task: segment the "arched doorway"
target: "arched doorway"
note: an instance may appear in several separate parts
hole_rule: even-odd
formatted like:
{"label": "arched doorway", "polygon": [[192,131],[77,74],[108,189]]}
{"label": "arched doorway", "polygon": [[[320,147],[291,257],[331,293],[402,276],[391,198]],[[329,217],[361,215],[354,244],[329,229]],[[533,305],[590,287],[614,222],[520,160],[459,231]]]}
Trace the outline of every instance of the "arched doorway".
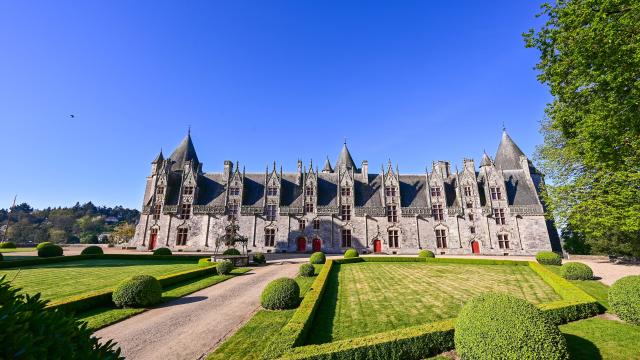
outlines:
{"label": "arched doorway", "polygon": [[381,240],[377,239],[373,241],[374,253],[378,253],[382,252],[382,247]]}
{"label": "arched doorway", "polygon": [[317,238],[314,238],[312,242],[312,248],[314,252],[318,252],[321,251],[321,240]]}
{"label": "arched doorway", "polygon": [[478,241],[473,241],[471,242],[472,252],[474,254],[480,254],[480,245]]}
{"label": "arched doorway", "polygon": [[148,249],[153,251],[156,246],[157,241],[158,229],[156,228],[152,228],[151,231],[149,241],[149,245]]}
{"label": "arched doorway", "polygon": [[301,237],[297,239],[297,251],[300,252],[305,252],[306,250],[306,239],[303,237]]}

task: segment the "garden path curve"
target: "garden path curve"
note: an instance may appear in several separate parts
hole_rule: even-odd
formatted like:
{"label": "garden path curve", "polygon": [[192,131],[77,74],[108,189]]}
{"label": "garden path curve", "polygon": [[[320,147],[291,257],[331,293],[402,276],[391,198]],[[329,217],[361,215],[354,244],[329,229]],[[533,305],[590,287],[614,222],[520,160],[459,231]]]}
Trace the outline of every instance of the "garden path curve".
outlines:
{"label": "garden path curve", "polygon": [[238,276],[213,286],[201,290],[100,330],[94,334],[103,340],[114,339],[121,348],[124,356],[128,359],[142,360],[149,359],[199,359],[213,350],[229,335],[248,320],[259,306],[259,297],[264,287],[272,280],[283,276],[294,277],[300,264],[290,263],[279,263],[263,267],[256,268],[242,276]]}

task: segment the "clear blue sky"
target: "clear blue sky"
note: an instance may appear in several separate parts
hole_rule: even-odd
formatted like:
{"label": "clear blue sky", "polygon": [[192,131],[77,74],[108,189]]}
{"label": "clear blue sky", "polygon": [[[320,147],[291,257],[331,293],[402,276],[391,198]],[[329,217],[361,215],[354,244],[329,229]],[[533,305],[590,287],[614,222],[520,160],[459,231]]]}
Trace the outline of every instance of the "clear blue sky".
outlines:
{"label": "clear blue sky", "polygon": [[260,172],[275,160],[289,171],[295,170],[297,158],[321,164],[327,154],[334,163],[345,137],[357,164],[366,158],[374,171],[390,158],[402,173],[419,173],[434,160],[445,159],[459,165],[464,157],[480,158],[484,148],[493,157],[500,138],[503,121],[513,138],[529,156],[542,139],[538,131],[545,103],[550,99],[547,89],[536,81],[537,51],[524,48],[521,33],[542,21],[534,17],[540,4],[522,1],[385,1],[153,1],[0,1],[0,144],[4,153],[0,181],[0,207],[7,208],[14,196],[37,207],[67,205],[90,200],[99,205],[118,205],[139,208],[150,163],[161,147],[169,154],[191,126],[195,146],[205,171],[221,171],[224,159],[237,160],[250,171]]}

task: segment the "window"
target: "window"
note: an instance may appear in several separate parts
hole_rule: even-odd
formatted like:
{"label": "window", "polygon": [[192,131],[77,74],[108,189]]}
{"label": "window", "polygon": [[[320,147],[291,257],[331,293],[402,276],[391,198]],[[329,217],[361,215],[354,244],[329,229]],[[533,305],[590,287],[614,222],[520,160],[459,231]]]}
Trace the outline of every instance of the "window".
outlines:
{"label": "window", "polygon": [[305,195],[309,196],[313,196],[314,194],[314,188],[311,186],[307,186],[305,189]]}
{"label": "window", "polygon": [[314,211],[314,204],[312,203],[306,203],[305,206],[305,212],[310,213]]}
{"label": "window", "polygon": [[500,208],[496,208],[494,209],[493,209],[495,220],[497,225],[502,225],[506,224],[505,213],[504,209]]}
{"label": "window", "polygon": [[341,187],[341,196],[351,196],[351,187]]}
{"label": "window", "polygon": [[466,205],[467,208],[473,208],[473,203],[471,202],[467,202]]}
{"label": "window", "polygon": [[194,187],[192,186],[185,186],[183,189],[183,195],[193,195],[194,191]]}
{"label": "window", "polygon": [[238,217],[239,208],[238,204],[233,203],[229,205],[228,206],[228,217],[230,220],[233,219],[237,219]]}
{"label": "window", "polygon": [[320,228],[320,220],[318,219],[314,219],[313,222],[313,229],[315,230],[319,230]]}
{"label": "window", "polygon": [[501,200],[502,198],[501,191],[499,187],[492,187],[490,188],[491,198],[493,200]]}
{"label": "window", "polygon": [[306,227],[306,220],[302,219],[300,219],[298,223],[299,223],[299,231],[304,231],[304,230]]}
{"label": "window", "polygon": [[498,240],[499,248],[502,249],[509,249],[509,243],[508,234],[498,234]]}
{"label": "window", "polygon": [[398,221],[397,214],[397,209],[396,205],[387,205],[386,209],[386,213],[388,221],[389,222],[394,222],[394,223]]}
{"label": "window", "polygon": [[164,190],[165,190],[164,186],[158,186],[156,190],[157,195],[162,195],[164,194]]}
{"label": "window", "polygon": [[270,196],[276,196],[278,192],[278,188],[276,187],[270,186],[272,187],[268,187],[267,191],[267,195]]}
{"label": "window", "polygon": [[274,221],[276,218],[277,209],[275,204],[268,204],[266,207],[266,216],[267,220],[272,221]]}
{"label": "window", "polygon": [[471,221],[475,220],[474,219],[474,215],[473,213],[469,213],[468,215],[468,219]]}
{"label": "window", "polygon": [[475,234],[476,232],[476,230],[474,226],[471,226],[469,229],[471,234]]}
{"label": "window", "polygon": [[443,205],[441,204],[436,204],[432,206],[432,210],[433,218],[436,220],[444,220],[444,212]]}
{"label": "window", "polygon": [[437,229],[435,230],[436,236],[436,242],[437,248],[447,248],[447,237],[446,230],[442,229]]}
{"label": "window", "polygon": [[186,228],[178,228],[177,231],[176,245],[179,246],[185,246],[187,243],[188,233],[188,229]]}
{"label": "window", "polygon": [[351,220],[351,209],[350,205],[341,205],[341,218],[343,221],[347,221]]}
{"label": "window", "polygon": [[342,237],[342,240],[341,244],[343,248],[350,247],[352,246],[352,237],[351,230],[349,229],[342,229],[341,233]]}
{"label": "window", "polygon": [[179,214],[182,219],[188,219],[190,218],[191,210],[191,204],[182,204],[180,208],[180,212]]}
{"label": "window", "polygon": [[473,195],[472,188],[471,186],[465,186],[464,189],[464,195],[469,197]]}
{"label": "window", "polygon": [[399,238],[398,234],[398,230],[388,230],[389,247],[392,248],[396,248],[399,246],[398,243],[398,238]]}
{"label": "window", "polygon": [[276,229],[274,228],[265,228],[265,246],[270,247],[276,246],[275,245],[275,235]]}
{"label": "window", "polygon": [[386,197],[387,196],[396,196],[396,188],[392,186],[389,186],[385,188]]}
{"label": "window", "polygon": [[436,186],[432,186],[434,187],[431,187],[431,196],[436,197],[440,197],[441,195],[441,188]]}
{"label": "window", "polygon": [[160,204],[155,204],[153,210],[153,220],[159,220],[160,218],[162,205]]}
{"label": "window", "polygon": [[229,195],[234,196],[239,196],[240,194],[240,188],[238,187],[233,187],[229,188]]}

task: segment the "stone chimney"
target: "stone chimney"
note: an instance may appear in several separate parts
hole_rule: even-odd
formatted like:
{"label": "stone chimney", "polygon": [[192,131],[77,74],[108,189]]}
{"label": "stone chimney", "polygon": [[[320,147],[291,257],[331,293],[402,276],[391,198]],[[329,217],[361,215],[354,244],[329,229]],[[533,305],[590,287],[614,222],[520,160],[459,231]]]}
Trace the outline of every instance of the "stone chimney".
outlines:
{"label": "stone chimney", "polygon": [[368,162],[367,160],[363,160],[361,165],[361,169],[362,181],[366,183],[368,183]]}
{"label": "stone chimney", "polygon": [[231,175],[233,171],[233,165],[232,161],[228,160],[225,160],[224,163],[224,176],[227,181],[229,180]]}

